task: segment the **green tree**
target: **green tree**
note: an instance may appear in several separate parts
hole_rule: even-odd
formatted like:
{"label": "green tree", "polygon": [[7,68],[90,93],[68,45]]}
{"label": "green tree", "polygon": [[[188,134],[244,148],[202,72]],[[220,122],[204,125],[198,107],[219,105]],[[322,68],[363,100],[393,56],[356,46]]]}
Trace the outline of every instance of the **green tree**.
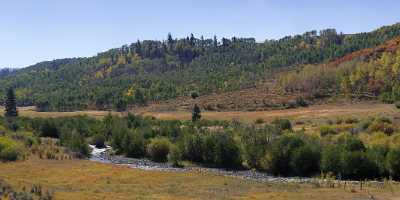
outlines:
{"label": "green tree", "polygon": [[201,119],[201,112],[200,107],[196,104],[195,104],[193,109],[192,116],[192,121],[195,122]]}
{"label": "green tree", "polygon": [[9,88],[7,92],[7,94],[5,106],[5,117],[16,117],[18,116],[18,112],[16,102],[16,98],[14,90],[11,88]]}

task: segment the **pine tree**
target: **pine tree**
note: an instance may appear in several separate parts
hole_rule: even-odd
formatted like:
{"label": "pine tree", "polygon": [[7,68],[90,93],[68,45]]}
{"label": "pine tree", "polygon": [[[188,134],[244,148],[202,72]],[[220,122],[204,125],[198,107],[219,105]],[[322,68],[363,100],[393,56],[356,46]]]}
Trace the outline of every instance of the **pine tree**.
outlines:
{"label": "pine tree", "polygon": [[200,107],[196,104],[195,104],[193,109],[192,116],[192,121],[195,122],[201,119],[201,112]]}
{"label": "pine tree", "polygon": [[7,95],[5,109],[5,117],[17,117],[18,115],[18,113],[16,103],[16,99],[14,91],[12,88],[9,88],[7,92]]}

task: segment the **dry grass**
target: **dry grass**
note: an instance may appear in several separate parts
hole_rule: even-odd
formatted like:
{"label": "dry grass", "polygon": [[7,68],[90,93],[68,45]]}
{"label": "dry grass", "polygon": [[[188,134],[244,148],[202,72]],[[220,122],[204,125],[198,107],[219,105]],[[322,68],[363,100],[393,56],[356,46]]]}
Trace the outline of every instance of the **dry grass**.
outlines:
{"label": "dry grass", "polygon": [[[394,116],[398,111],[394,105],[389,104],[365,102],[364,103],[350,104],[337,104],[317,105],[304,108],[288,109],[284,110],[262,111],[247,112],[245,111],[213,112],[202,112],[203,119],[216,120],[239,120],[247,122],[253,122],[258,119],[262,119],[268,121],[278,117],[282,117],[299,120],[308,120],[326,118],[348,117],[352,116],[360,118],[380,114],[384,114],[390,116]],[[19,109],[21,116],[32,117],[63,117],[85,115],[97,118],[101,118],[111,113],[107,111],[87,111],[65,112],[36,112],[33,107],[24,107]],[[187,120],[191,119],[191,113],[182,111],[172,112],[143,112],[138,114],[153,116],[160,119],[170,119]],[[115,115],[123,115],[122,113],[112,112]],[[4,111],[0,108],[0,114]]]}
{"label": "dry grass", "polygon": [[[314,119],[329,118],[348,117],[353,116],[361,118],[369,116],[373,116],[379,114],[383,114],[391,116],[395,115],[398,112],[394,106],[394,105],[378,103],[360,103],[356,104],[341,104],[319,105],[312,106],[304,108],[289,109],[283,110],[264,111],[244,112],[205,112],[201,113],[204,119],[215,120],[239,120],[247,122],[253,122],[258,119],[262,119],[265,121],[270,121],[279,117],[284,118],[310,120]],[[185,119],[187,120],[191,118],[191,113],[187,112],[148,112],[144,115],[154,116],[161,119]]]}
{"label": "dry grass", "polygon": [[[80,116],[85,115],[96,118],[102,118],[110,113],[114,115],[120,115],[122,114],[117,112],[101,111],[92,110],[84,111],[64,112],[37,112],[33,106],[29,107],[19,107],[18,110],[20,115],[26,117],[45,117],[43,118],[50,117],[63,117]],[[0,107],[0,114],[3,115],[4,111],[4,107]]]}
{"label": "dry grass", "polygon": [[0,176],[12,185],[18,188],[35,184],[39,184],[44,188],[54,191],[55,199],[171,199],[175,200],[180,199],[271,199],[277,200],[284,199],[322,199],[326,200],[341,199],[368,199],[370,193],[377,199],[393,199],[400,194],[395,187],[393,193],[390,189],[366,188],[362,190],[356,188],[352,189],[334,188],[323,188],[305,184],[275,184],[259,183],[209,174],[147,171],[80,160],[63,160],[61,161],[32,159],[22,162],[0,164]]}

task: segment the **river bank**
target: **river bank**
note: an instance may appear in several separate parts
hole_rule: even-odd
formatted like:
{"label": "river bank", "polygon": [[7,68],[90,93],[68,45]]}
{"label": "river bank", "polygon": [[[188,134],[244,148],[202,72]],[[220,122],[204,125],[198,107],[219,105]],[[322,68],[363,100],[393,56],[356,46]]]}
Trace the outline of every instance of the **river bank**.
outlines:
{"label": "river bank", "polygon": [[[267,182],[284,183],[310,183],[317,184],[326,183],[336,185],[349,184],[356,185],[360,184],[360,181],[343,181],[339,180],[325,179],[306,177],[279,177],[270,175],[266,173],[253,170],[232,170],[217,168],[199,167],[201,166],[177,168],[173,166],[169,163],[162,163],[154,162],[150,160],[146,159],[142,159],[128,158],[123,156],[115,155],[110,154],[111,147],[107,146],[107,148],[101,149],[97,148],[91,144],[90,146],[92,149],[91,161],[125,166],[132,168],[146,170],[173,172],[186,172],[209,173],[216,174],[216,175],[233,177],[241,179],[267,183]],[[384,182],[376,181],[368,181],[369,184],[375,184],[380,186],[384,184]]]}

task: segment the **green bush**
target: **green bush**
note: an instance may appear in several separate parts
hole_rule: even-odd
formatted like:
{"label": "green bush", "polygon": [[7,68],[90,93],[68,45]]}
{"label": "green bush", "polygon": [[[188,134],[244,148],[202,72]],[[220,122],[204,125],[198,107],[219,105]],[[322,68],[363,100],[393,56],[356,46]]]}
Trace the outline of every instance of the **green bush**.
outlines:
{"label": "green bush", "polygon": [[177,167],[181,167],[182,165],[181,166],[182,156],[182,152],[180,148],[175,145],[172,145],[170,151],[168,155],[168,161],[172,163],[173,165],[173,166]]}
{"label": "green bush", "polygon": [[338,148],[340,148],[346,151],[363,151],[366,149],[362,141],[355,136],[350,134],[344,134],[338,138]]}
{"label": "green bush", "polygon": [[85,139],[85,137],[83,136],[75,130],[71,130],[73,131],[70,133],[65,133],[61,134],[60,141],[62,145],[66,147],[70,150],[75,153],[76,156],[81,158],[88,157],[89,157],[91,151],[89,146]]}
{"label": "green bush", "polygon": [[147,147],[147,152],[151,160],[152,160],[156,162],[166,162],[168,159],[168,155],[170,151],[171,146],[171,142],[166,138],[155,138],[151,140],[149,145]]}
{"label": "green bush", "polygon": [[320,130],[320,135],[323,136],[329,135],[333,135],[337,134],[337,131],[332,126],[326,125],[325,126],[321,126],[319,132]]}
{"label": "green bush", "polygon": [[370,173],[370,176],[376,178],[382,177],[386,177],[388,176],[388,172],[385,166],[385,159],[388,152],[388,147],[386,147],[382,145],[375,145],[371,147],[370,147],[366,150],[366,154],[367,158],[371,163],[372,167],[376,170],[372,170]]}
{"label": "green bush", "polygon": [[386,150],[383,148],[374,147],[366,148],[363,143],[359,139],[352,135],[346,134],[339,138],[336,144],[327,145],[323,149],[321,161],[321,171],[326,174],[327,173],[332,173],[338,177],[345,179],[358,179],[356,180],[371,179],[381,177],[385,174],[385,170],[382,164],[386,153]]}
{"label": "green bush", "polygon": [[202,162],[204,158],[203,159],[204,137],[198,134],[189,133],[187,136],[186,134],[183,140],[183,157],[186,159],[196,162]]}
{"label": "green bush", "polygon": [[302,176],[309,176],[318,173],[320,169],[320,163],[321,155],[319,145],[313,144],[307,144],[305,145],[300,147],[295,150],[294,151],[291,156],[291,160],[290,164],[292,169],[293,169],[295,175]]}
{"label": "green bush", "polygon": [[341,156],[341,172],[342,178],[349,179],[363,180],[369,178],[375,178],[378,173],[379,173],[379,169],[377,167],[372,161],[368,159],[365,152],[361,151],[342,151]]}
{"label": "green bush", "polygon": [[348,124],[358,123],[360,121],[358,119],[353,117],[350,117],[345,119],[345,123]]}
{"label": "green bush", "polygon": [[386,157],[386,165],[389,172],[392,177],[398,180],[400,179],[400,149],[393,149],[389,151]]}
{"label": "green bush", "polygon": [[92,144],[96,146],[96,148],[104,148],[106,147],[105,143],[106,139],[104,135],[102,134],[95,134],[97,135],[93,136],[92,140]]}
{"label": "green bush", "polygon": [[212,148],[214,152],[213,151],[214,159],[214,164],[215,164],[220,167],[229,168],[236,168],[241,166],[241,157],[240,150],[238,146],[231,135],[230,135],[226,133],[224,134],[213,134],[211,135],[211,139],[215,141],[214,145]]}
{"label": "green bush", "polygon": [[112,126],[108,128],[108,133],[106,133],[110,136],[111,140],[111,145],[114,150],[116,150],[117,153],[120,154],[124,152],[124,140],[129,131],[126,124],[120,120],[117,120],[116,122],[111,125]]}
{"label": "green bush", "polygon": [[324,148],[323,149],[321,159],[321,165],[320,163],[321,170],[324,174],[331,173],[332,173],[335,175],[339,175],[341,172],[341,159],[340,155],[341,151],[337,146],[338,145],[329,145]]}
{"label": "green bush", "polygon": [[60,136],[60,132],[55,121],[56,120],[50,119],[42,119],[44,120],[41,125],[40,132],[40,136],[43,137],[47,137],[58,138]]}
{"label": "green bush", "polygon": [[136,158],[141,158],[145,156],[146,152],[146,142],[142,134],[141,135],[139,131],[132,131],[134,132],[129,131],[125,136],[125,137],[123,141],[123,152],[127,155],[125,156]]}
{"label": "green bush", "polygon": [[261,118],[257,118],[255,121],[255,124],[261,124],[265,123],[265,120]]}
{"label": "green bush", "polygon": [[5,137],[0,137],[0,160],[3,161],[15,161],[24,157],[24,146],[20,143],[9,138]]}
{"label": "green bush", "polygon": [[296,104],[301,107],[307,107],[309,105],[305,99],[301,96],[300,96],[296,98]]}
{"label": "green bush", "polygon": [[274,127],[268,125],[262,128],[250,127],[246,128],[241,131],[241,142],[243,150],[243,157],[246,161],[246,163],[250,168],[263,169],[266,167],[261,164],[264,157],[268,148],[270,147],[272,139],[279,135]]}
{"label": "green bush", "polygon": [[272,148],[271,149],[268,153],[268,159],[267,170],[273,174],[276,175],[291,175],[295,174],[294,170],[292,169],[291,162],[292,153],[305,144],[303,140],[299,137],[294,135],[284,135],[272,144]]}
{"label": "green bush", "polygon": [[241,166],[241,154],[240,149],[238,145],[234,140],[232,135],[228,133],[203,133],[205,134],[186,135],[183,141],[183,157],[191,161],[198,162],[218,167],[232,168],[236,168]]}
{"label": "green bush", "polygon": [[272,124],[277,128],[281,130],[292,130],[292,125],[290,121],[291,120],[286,119],[278,118],[272,121]]}

